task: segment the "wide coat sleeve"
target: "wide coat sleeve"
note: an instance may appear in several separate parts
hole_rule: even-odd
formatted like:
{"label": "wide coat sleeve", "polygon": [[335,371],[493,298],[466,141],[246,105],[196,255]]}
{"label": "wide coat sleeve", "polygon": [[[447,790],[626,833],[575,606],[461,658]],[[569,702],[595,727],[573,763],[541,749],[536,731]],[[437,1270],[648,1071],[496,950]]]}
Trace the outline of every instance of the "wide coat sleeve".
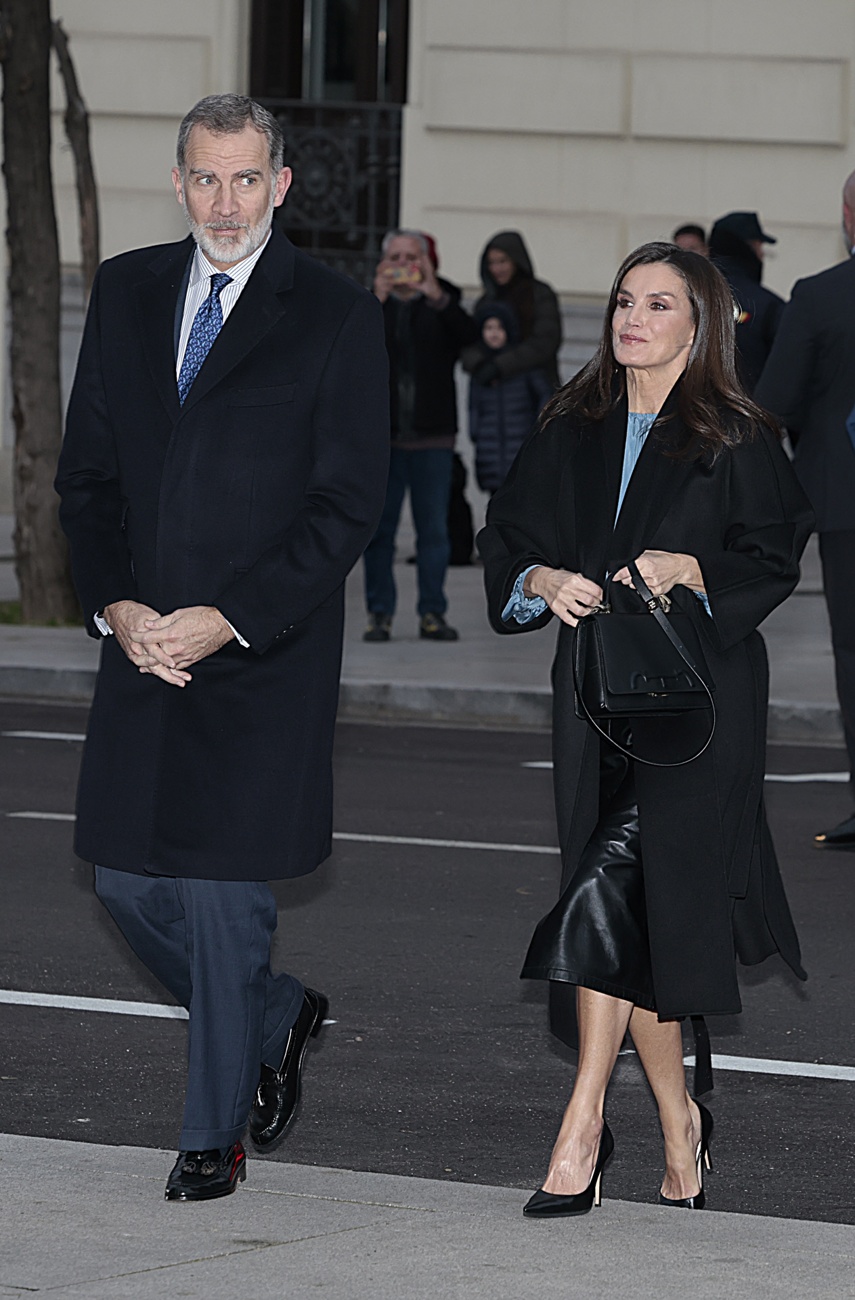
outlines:
{"label": "wide coat sleeve", "polygon": [[543,627],[554,617],[549,609],[526,624],[502,620],[502,614],[519,574],[532,565],[560,566],[558,532],[558,499],[561,477],[578,438],[578,433],[559,417],[534,432],[523,445],[503,485],[492,498],[487,511],[486,525],[478,535],[477,543],[484,565],[489,620],[494,629],[502,634],[536,630]]}
{"label": "wide coat sleeve", "polygon": [[785,454],[772,434],[765,430],[724,453],[720,471],[725,477],[723,488],[724,507],[721,536],[715,543],[705,530],[695,548],[713,618],[700,618],[700,625],[716,648],[725,651],[748,636],[791,592],[799,579],[799,559],[815,522],[812,509]]}
{"label": "wide coat sleeve", "polygon": [[59,460],[56,489],[61,498],[60,521],[70,543],[73,577],[90,636],[101,638],[92,616],[109,604],[125,599],[137,600],[137,589],[123,526],[125,507],[101,367],[101,307],[102,267],[94,281],[66,423],[66,435]]}

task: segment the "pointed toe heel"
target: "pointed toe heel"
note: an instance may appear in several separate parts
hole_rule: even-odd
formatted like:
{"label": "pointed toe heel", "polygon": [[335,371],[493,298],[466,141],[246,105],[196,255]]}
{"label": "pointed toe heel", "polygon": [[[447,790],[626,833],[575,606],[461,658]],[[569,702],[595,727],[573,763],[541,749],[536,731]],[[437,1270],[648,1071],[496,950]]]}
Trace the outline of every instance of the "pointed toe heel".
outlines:
{"label": "pointed toe heel", "polygon": [[703,1187],[698,1194],[694,1196],[685,1198],[674,1199],[666,1198],[660,1191],[658,1204],[674,1208],[685,1208],[699,1210],[705,1208],[705,1195]]}
{"label": "pointed toe heel", "polygon": [[601,1190],[603,1170],[606,1163],[614,1151],[614,1140],[608,1125],[604,1123],[597,1158],[591,1180],[587,1188],[581,1193],[564,1195],[548,1193],[541,1189],[537,1190],[523,1208],[524,1216],[538,1218],[567,1217],[588,1213],[593,1206],[601,1206]]}
{"label": "pointed toe heel", "polygon": [[701,1136],[697,1146],[695,1158],[700,1192],[692,1197],[672,1199],[665,1197],[660,1191],[658,1204],[676,1208],[703,1209],[705,1205],[705,1193],[703,1185],[703,1169],[712,1172],[713,1167],[710,1146],[713,1129],[713,1117],[706,1107],[696,1100],[701,1122]]}

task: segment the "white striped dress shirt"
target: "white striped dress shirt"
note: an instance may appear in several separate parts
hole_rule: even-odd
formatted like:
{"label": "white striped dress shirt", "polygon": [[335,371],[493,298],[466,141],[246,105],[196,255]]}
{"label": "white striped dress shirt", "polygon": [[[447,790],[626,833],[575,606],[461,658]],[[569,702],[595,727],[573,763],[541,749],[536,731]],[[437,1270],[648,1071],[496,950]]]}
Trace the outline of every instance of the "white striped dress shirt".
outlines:
{"label": "white striped dress shirt", "polygon": [[[176,361],[176,379],[179,374],[194,320],[200,306],[210,294],[211,282],[210,277],[218,272],[197,245],[192,264],[186,293]],[[237,301],[266,245],[266,240],[254,253],[227,269],[225,273],[231,277],[231,282],[219,293],[224,325]]]}

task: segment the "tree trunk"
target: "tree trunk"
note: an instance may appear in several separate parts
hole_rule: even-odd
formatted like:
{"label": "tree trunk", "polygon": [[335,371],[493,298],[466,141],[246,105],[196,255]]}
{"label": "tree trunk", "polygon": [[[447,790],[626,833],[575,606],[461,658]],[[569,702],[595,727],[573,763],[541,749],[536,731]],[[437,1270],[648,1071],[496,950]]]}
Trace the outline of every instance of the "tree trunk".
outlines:
{"label": "tree trunk", "polygon": [[7,190],[12,399],[15,434],[15,551],[24,623],[65,623],[80,617],[71,581],[67,547],[59,526],[53,479],[61,442],[62,417],[59,369],[60,281],[58,244],[50,161],[49,63],[51,48],[50,0],[2,0],[0,7],[0,59],[3,69],[3,168]]}
{"label": "tree trunk", "polygon": [[77,189],[84,291],[87,301],[100,261],[100,243],[97,189],[90,145],[89,118],[79,87],[73,62],[70,54],[68,38],[59,20],[52,23],[52,43],[57,56],[66,96],[65,129],[74,157]]}

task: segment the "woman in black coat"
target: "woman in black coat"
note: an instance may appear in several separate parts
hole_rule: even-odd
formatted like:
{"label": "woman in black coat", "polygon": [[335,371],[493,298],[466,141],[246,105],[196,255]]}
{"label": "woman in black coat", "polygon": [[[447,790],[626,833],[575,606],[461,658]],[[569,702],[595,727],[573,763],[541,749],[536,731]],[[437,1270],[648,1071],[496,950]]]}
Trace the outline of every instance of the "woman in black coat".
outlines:
{"label": "woman in black coat", "polygon": [[[623,262],[613,287],[597,356],[549,403],[505,483],[492,500],[478,544],[484,559],[491,623],[506,634],[543,627],[555,614],[562,622],[553,672],[555,789],[563,870],[561,898],[535,933],[522,975],[576,986],[579,1056],[577,1075],[543,1186],[525,1208],[529,1215],[578,1214],[591,1208],[613,1143],[602,1114],[606,1088],[628,1028],[657,1101],[665,1146],[664,1203],[691,1208],[703,1206],[702,1166],[708,1155],[713,1118],[685,1089],[680,1019],[740,1011],[734,959],[753,964],[778,951],[802,978],[798,947],[764,813],[763,783],[768,667],[758,625],[793,590],[813,517],[779,444],[774,422],[740,388],[734,365],[734,302],[722,276],[705,258],[662,243],[644,245]],[[632,559],[655,598],[665,597],[694,621],[713,681],[718,720],[712,742],[696,760],[681,766],[653,767],[626,757],[575,715],[572,661],[576,625],[603,601],[607,575],[623,594]],[[709,716],[703,712],[624,725],[618,739],[639,757],[674,764],[696,752],[709,732]]]}
{"label": "woman in black coat", "polygon": [[481,383],[486,384],[496,379],[508,379],[534,369],[544,370],[553,388],[559,384],[557,360],[562,340],[561,312],[557,296],[549,284],[535,277],[531,257],[521,234],[516,231],[502,231],[493,236],[484,248],[480,263],[480,274],[484,290],[475,307],[476,312],[488,302],[503,302],[511,308],[519,324],[521,337],[498,358],[487,356],[479,344],[464,349],[461,358],[464,369]]}

